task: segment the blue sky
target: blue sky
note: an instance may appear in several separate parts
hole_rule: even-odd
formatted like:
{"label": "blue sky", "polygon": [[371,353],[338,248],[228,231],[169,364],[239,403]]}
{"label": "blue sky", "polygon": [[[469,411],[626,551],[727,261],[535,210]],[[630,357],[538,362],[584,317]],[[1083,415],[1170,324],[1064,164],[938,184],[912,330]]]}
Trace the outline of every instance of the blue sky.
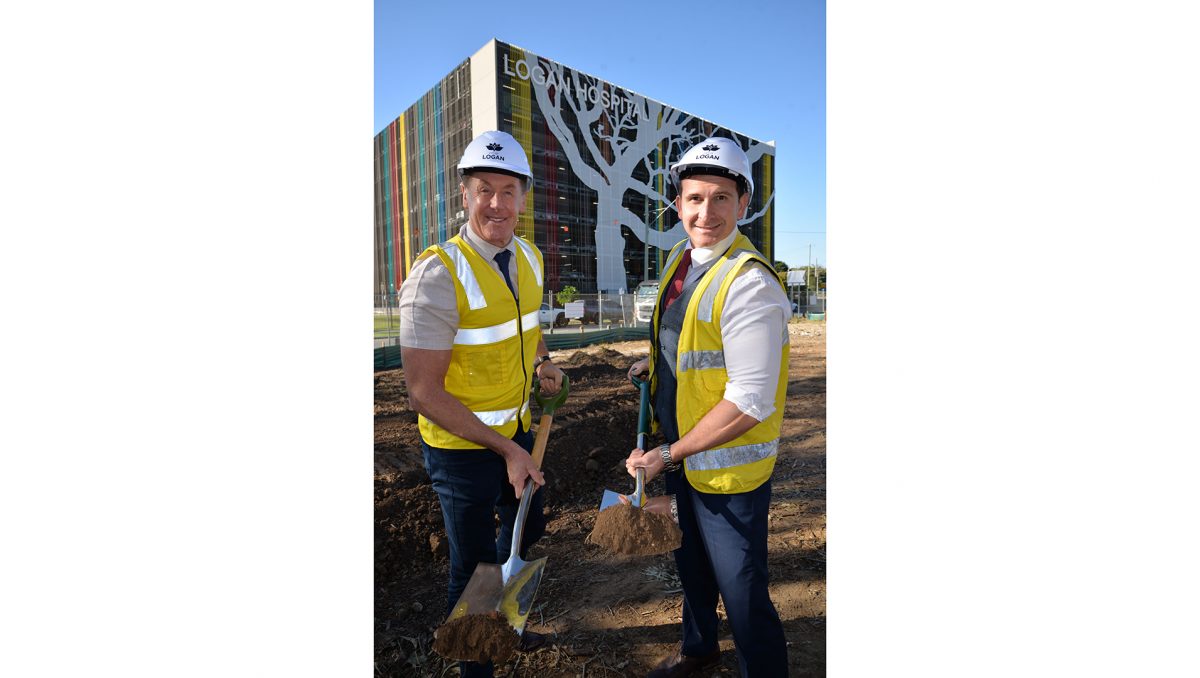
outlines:
{"label": "blue sky", "polygon": [[375,0],[374,134],[396,118],[448,72],[494,37],[763,141],[776,142],[776,258],[796,267],[811,260],[825,266],[825,2],[817,1],[739,3],[721,2],[657,3],[612,1],[581,8],[573,3],[532,1],[520,3],[432,2],[402,2]]}

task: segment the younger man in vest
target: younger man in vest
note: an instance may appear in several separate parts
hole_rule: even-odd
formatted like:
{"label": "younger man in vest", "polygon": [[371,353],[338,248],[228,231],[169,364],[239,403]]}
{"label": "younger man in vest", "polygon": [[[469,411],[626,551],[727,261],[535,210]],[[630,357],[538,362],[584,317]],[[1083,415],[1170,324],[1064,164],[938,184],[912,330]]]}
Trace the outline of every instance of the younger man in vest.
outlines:
{"label": "younger man in vest", "polygon": [[684,592],[681,648],[648,675],[655,678],[687,676],[715,663],[719,657],[717,603],[722,598],[735,641],[741,675],[749,678],[787,676],[786,643],[781,623],[768,595],[767,522],[771,491],[770,477],[775,461],[787,382],[789,300],[769,261],[737,229],[737,221],[745,215],[753,190],[749,159],[734,140],[711,137],[688,151],[670,170],[677,193],[674,204],[689,238],[672,248],[655,312],[650,356],[631,366],[630,376],[650,373],[654,421],[668,443],[655,450],[634,449],[626,463],[631,475],[645,467],[647,482],[665,469],[668,496],[650,501],[646,510],[675,511],[684,537],[675,557]]}
{"label": "younger man in vest", "polygon": [[[533,244],[513,236],[532,178],[525,151],[510,134],[489,130],[469,143],[458,165],[463,206],[469,222],[448,241],[429,247],[419,256],[402,285],[399,304],[402,358],[411,406],[418,414],[424,463],[441,504],[449,542],[450,576],[447,612],[451,611],[479,562],[500,563],[508,559],[519,498],[527,480],[543,486],[545,477],[533,464],[528,396],[533,379],[538,379],[543,394],[558,393],[563,374],[549,359],[537,315],[543,295],[543,256]],[[532,497],[519,556],[542,536],[545,526],[540,488]],[[492,665],[463,662],[462,676],[492,676]],[[520,648],[528,650],[545,643],[542,635],[525,630]],[[498,536],[494,523],[497,511],[502,519]]]}

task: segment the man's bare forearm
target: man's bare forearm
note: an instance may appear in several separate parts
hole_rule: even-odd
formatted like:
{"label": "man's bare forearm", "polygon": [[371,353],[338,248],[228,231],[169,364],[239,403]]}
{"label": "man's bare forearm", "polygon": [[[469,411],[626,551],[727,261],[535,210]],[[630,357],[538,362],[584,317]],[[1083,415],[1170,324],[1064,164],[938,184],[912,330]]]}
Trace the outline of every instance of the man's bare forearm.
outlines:
{"label": "man's bare forearm", "polygon": [[679,463],[686,457],[702,451],[711,449],[735,439],[748,431],[761,422],[744,413],[732,402],[722,399],[686,434],[671,446],[672,458]]}

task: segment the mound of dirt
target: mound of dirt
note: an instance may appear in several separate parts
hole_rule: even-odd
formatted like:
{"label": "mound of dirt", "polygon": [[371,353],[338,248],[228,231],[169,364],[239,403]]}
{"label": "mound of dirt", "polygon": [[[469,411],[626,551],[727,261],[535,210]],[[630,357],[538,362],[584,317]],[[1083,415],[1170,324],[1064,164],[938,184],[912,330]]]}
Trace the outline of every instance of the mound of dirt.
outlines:
{"label": "mound of dirt", "polygon": [[583,383],[594,379],[607,377],[613,374],[624,375],[636,359],[610,349],[593,347],[587,351],[576,351],[565,358],[554,361],[571,377],[572,384]]}
{"label": "mound of dirt", "polygon": [[598,513],[594,528],[586,540],[615,553],[625,555],[654,555],[670,552],[680,547],[682,535],[680,529],[670,517],[637,508],[630,504],[616,504]]}
{"label": "mound of dirt", "polygon": [[485,614],[470,614],[448,621],[437,629],[433,650],[447,659],[467,660],[479,662],[493,661],[497,664],[503,664],[512,654],[518,645],[520,637],[508,623],[503,614],[495,611]]}

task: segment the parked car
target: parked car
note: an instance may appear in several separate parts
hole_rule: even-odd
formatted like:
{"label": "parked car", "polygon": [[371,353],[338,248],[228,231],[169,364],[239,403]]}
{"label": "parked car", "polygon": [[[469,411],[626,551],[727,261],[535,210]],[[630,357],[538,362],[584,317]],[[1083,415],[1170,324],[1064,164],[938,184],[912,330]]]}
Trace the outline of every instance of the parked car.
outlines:
{"label": "parked car", "polygon": [[625,319],[620,297],[605,297],[602,302],[595,299],[583,299],[584,307],[583,316],[580,321],[585,324],[597,324],[601,322],[617,322]]}
{"label": "parked car", "polygon": [[559,327],[565,326],[568,321],[562,308],[553,308],[544,302],[539,309],[539,322],[543,325]]}

